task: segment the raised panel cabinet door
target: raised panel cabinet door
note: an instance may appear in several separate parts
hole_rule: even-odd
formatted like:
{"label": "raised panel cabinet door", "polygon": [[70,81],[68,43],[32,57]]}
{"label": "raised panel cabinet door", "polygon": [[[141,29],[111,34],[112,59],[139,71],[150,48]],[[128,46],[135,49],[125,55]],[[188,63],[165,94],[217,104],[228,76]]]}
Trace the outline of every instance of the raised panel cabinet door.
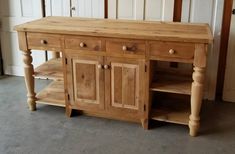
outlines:
{"label": "raised panel cabinet door", "polygon": [[69,95],[71,95],[70,101],[71,105],[73,105],[77,108],[79,109],[90,110],[104,109],[104,73],[102,67],[103,61],[103,57],[95,56],[80,56],[82,55],[77,56],[75,55],[69,58],[68,59],[68,69],[66,69],[72,71],[68,73],[68,79],[67,77],[68,83]]}
{"label": "raised panel cabinet door", "polygon": [[129,113],[138,113],[142,111],[143,107],[143,92],[144,88],[143,87],[144,64],[145,63],[140,60],[122,59],[118,58],[114,58],[108,57],[105,62],[107,67],[103,67],[105,68],[105,93],[107,109],[112,110],[123,112],[125,112],[129,111]]}

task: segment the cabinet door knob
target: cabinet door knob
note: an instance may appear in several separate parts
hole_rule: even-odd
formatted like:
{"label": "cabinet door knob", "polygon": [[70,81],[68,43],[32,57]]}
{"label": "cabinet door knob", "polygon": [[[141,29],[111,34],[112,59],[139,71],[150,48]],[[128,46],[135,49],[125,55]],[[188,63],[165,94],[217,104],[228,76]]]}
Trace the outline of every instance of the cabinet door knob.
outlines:
{"label": "cabinet door knob", "polygon": [[80,45],[81,48],[85,47],[87,45],[83,42],[81,42]]}
{"label": "cabinet door knob", "polygon": [[128,49],[126,45],[125,44],[122,48],[123,51],[127,51]]}
{"label": "cabinet door knob", "polygon": [[109,65],[104,65],[104,69],[109,69]]}
{"label": "cabinet door knob", "polygon": [[45,40],[41,40],[40,43],[45,45],[46,43],[47,45],[47,41]]}
{"label": "cabinet door knob", "polygon": [[98,69],[102,69],[102,65],[100,64],[98,64],[97,67]]}
{"label": "cabinet door knob", "polygon": [[172,49],[170,49],[169,52],[169,54],[174,54],[176,52]]}

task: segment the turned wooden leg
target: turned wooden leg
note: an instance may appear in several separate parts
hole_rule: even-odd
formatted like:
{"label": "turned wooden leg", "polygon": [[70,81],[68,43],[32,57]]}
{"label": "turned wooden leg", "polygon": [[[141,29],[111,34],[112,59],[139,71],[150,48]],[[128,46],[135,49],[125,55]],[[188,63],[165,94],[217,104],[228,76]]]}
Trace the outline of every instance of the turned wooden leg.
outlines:
{"label": "turned wooden leg", "polygon": [[204,75],[205,69],[201,67],[194,67],[193,78],[192,88],[191,93],[191,114],[189,118],[189,122],[190,134],[192,136],[196,136],[200,125],[200,112],[202,101],[203,93],[203,89]]}
{"label": "turned wooden leg", "polygon": [[29,50],[27,51],[23,51],[23,58],[24,66],[25,80],[27,91],[27,98],[28,96],[27,102],[30,109],[32,111],[36,110],[36,95],[34,91],[34,75],[33,77],[34,72],[33,68],[32,61],[31,51]]}

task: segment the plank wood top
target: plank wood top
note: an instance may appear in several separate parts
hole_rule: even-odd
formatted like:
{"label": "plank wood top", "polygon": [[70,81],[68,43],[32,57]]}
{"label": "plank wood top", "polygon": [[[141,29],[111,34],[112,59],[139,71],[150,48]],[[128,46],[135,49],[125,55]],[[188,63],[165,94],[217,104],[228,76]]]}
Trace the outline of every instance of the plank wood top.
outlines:
{"label": "plank wood top", "polygon": [[213,43],[213,37],[208,24],[203,24],[181,23],[169,22],[137,21],[123,20],[101,19],[94,19],[74,17],[47,17],[41,19],[30,22],[16,26],[15,31],[38,32],[44,33],[63,34],[81,35],[88,36],[98,36],[116,38],[124,38],[152,40],[169,41],[191,42],[198,43]]}

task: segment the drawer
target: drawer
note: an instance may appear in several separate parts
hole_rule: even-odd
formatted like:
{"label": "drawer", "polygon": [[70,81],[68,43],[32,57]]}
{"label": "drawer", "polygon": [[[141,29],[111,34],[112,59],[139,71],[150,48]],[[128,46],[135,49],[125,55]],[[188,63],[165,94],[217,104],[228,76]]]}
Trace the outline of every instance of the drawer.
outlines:
{"label": "drawer", "polygon": [[195,45],[192,43],[186,43],[168,42],[161,42],[153,41],[155,42],[150,42],[150,58],[155,59],[165,60],[181,62],[192,62],[194,57]]}
{"label": "drawer", "polygon": [[31,49],[48,50],[59,51],[60,49],[60,35],[52,34],[36,33],[27,33],[28,48]]}
{"label": "drawer", "polygon": [[93,51],[102,51],[104,49],[102,44],[102,40],[97,38],[89,37],[65,37],[65,48],[68,49],[86,50]]}
{"label": "drawer", "polygon": [[145,43],[144,41],[130,40],[107,40],[106,43],[106,51],[114,54],[127,54],[132,55],[130,54],[135,55],[145,55],[146,48]]}

